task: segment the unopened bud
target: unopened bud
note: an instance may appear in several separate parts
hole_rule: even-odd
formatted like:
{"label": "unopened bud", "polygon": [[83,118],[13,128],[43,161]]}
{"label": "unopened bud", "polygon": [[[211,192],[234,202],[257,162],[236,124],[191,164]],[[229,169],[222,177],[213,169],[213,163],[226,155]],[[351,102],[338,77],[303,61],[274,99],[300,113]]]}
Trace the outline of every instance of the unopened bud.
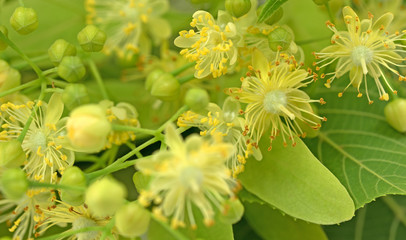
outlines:
{"label": "unopened bud", "polygon": [[75,56],[76,54],[76,47],[70,43],[63,39],[57,39],[51,46],[48,50],[48,54],[51,61],[55,66],[59,65],[59,64],[65,56]]}
{"label": "unopened bud", "polygon": [[237,223],[242,217],[244,212],[244,207],[240,201],[236,198],[232,199],[230,199],[226,200],[223,204],[223,212],[220,218],[223,222],[231,224]]}
{"label": "unopened bud", "polygon": [[206,90],[199,88],[192,88],[187,91],[185,98],[185,103],[192,111],[197,112],[201,112],[209,103],[209,96]]}
{"label": "unopened bud", "polygon": [[84,51],[89,52],[97,52],[102,50],[106,40],[106,34],[102,30],[97,27],[93,25],[88,25],[80,31],[77,36],[78,41]]}
{"label": "unopened bud", "polygon": [[86,192],[86,196],[85,201],[90,210],[92,214],[98,217],[105,217],[114,215],[118,208],[124,203],[127,192],[125,186],[121,183],[114,179],[110,177],[105,177],[102,179],[97,181],[90,185]]}
{"label": "unopened bud", "polygon": [[[60,183],[62,185],[70,186],[86,188],[86,178],[82,170],[75,166],[73,166],[64,171],[64,172],[61,178]],[[84,200],[85,192],[80,190],[70,190],[62,189],[61,192],[60,196],[62,201],[67,203],[73,206],[78,206],[83,204]]]}
{"label": "unopened bud", "polygon": [[107,137],[111,130],[111,126],[107,118],[104,110],[99,105],[93,104],[87,104],[79,107],[72,111],[69,118],[67,122],[67,134],[71,144],[75,149],[76,151],[85,152],[97,152],[103,149],[107,141]]}
{"label": "unopened bud", "polygon": [[149,225],[150,219],[150,213],[136,202],[131,202],[127,204],[120,207],[116,213],[115,218],[115,225],[120,235],[129,238],[134,238],[143,234],[147,231]]}
{"label": "unopened bud", "polygon": [[225,3],[225,7],[227,11],[228,12],[233,16],[237,18],[238,18],[248,13],[251,8],[251,1],[249,0],[226,0]]}
{"label": "unopened bud", "polygon": [[[0,51],[5,50],[7,48],[8,44],[0,39]],[[7,38],[8,36],[8,31],[6,27],[4,26],[0,26],[0,32],[2,32]]]}
{"label": "unopened bud", "polygon": [[21,144],[22,143],[15,139],[4,142],[0,142],[0,167],[9,168],[17,168],[22,165],[26,160],[26,155],[22,148]]}
{"label": "unopened bud", "polygon": [[26,192],[28,189],[28,183],[25,172],[19,168],[10,168],[12,169],[7,169],[3,172],[1,177],[0,180],[0,184],[2,192],[5,194],[6,198],[13,200],[18,200],[23,197],[23,196]]}
{"label": "unopened bud", "polygon": [[276,51],[280,50],[283,51],[288,49],[293,39],[292,35],[289,31],[282,27],[279,27],[275,29],[268,35],[268,40],[269,46],[271,50]]}
{"label": "unopened bud", "polygon": [[151,90],[153,83],[157,81],[164,73],[164,71],[160,69],[156,69],[152,71],[148,74],[148,75],[146,79],[145,85],[145,89],[148,91],[152,91]]}
{"label": "unopened bud", "polygon": [[404,133],[406,132],[406,99],[402,98],[397,98],[386,105],[384,109],[384,112],[386,119],[390,126],[391,126],[399,132]]}
{"label": "unopened bud", "polygon": [[58,67],[58,75],[65,80],[69,82],[76,82],[82,79],[85,75],[86,74],[86,70],[82,62],[79,57],[75,56],[65,56],[60,63]]}
{"label": "unopened bud", "polygon": [[63,102],[67,108],[71,110],[81,105],[86,104],[90,102],[90,98],[88,94],[86,86],[82,84],[69,84],[64,90],[62,97]]}
{"label": "unopened bud", "polygon": [[230,123],[232,122],[239,116],[239,112],[241,108],[239,101],[236,100],[232,97],[228,97],[225,101],[222,108],[223,112],[223,118],[225,122]]}
{"label": "unopened bud", "polygon": [[168,101],[175,100],[179,95],[179,93],[180,85],[178,81],[174,76],[169,73],[163,73],[158,79],[158,80],[153,82],[151,89],[151,95],[156,97],[164,101]]}
{"label": "unopened bud", "polygon": [[0,92],[2,92],[18,86],[20,85],[21,81],[21,76],[19,72],[13,68],[10,67],[6,61],[0,59]]}
{"label": "unopened bud", "polygon": [[37,29],[38,25],[38,20],[37,15],[35,10],[31,8],[19,7],[17,8],[16,8],[13,14],[10,19],[10,23],[14,30],[18,32],[20,34],[25,35],[30,33]]}

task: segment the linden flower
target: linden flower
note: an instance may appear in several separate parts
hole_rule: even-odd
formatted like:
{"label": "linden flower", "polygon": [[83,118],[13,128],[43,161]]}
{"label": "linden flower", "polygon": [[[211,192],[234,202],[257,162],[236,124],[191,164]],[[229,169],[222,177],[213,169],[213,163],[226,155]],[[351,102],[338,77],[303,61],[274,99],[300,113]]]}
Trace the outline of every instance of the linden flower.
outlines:
{"label": "linden flower", "polygon": [[6,222],[9,227],[9,231],[13,233],[13,239],[18,240],[28,239],[32,239],[33,236],[37,237],[39,234],[34,232],[39,228],[39,223],[45,219],[45,215],[41,209],[43,208],[47,208],[51,206],[50,202],[53,195],[50,191],[38,190],[29,190],[25,196],[19,201],[15,201],[8,199],[3,199],[0,195],[0,223]]}
{"label": "linden flower", "polygon": [[213,205],[221,209],[221,203],[227,198],[233,195],[231,184],[234,183],[230,176],[230,172],[225,164],[228,158],[232,156],[234,149],[233,145],[227,143],[223,143],[219,138],[215,138],[215,143],[210,143],[195,135],[190,137],[184,142],[171,124],[167,126],[165,136],[166,143],[171,150],[161,151],[153,155],[153,159],[138,160],[137,165],[138,169],[144,174],[152,177],[148,190],[145,190],[140,193],[139,202],[147,207],[151,201],[159,205],[154,209],[154,213],[163,218],[172,216],[171,226],[175,228],[179,226],[185,227],[185,217],[187,217],[193,229],[197,226],[193,213],[192,208],[194,206],[198,208],[204,217],[204,223],[209,226],[213,223],[214,212]]}
{"label": "linden flower", "polygon": [[248,156],[253,155],[258,160],[262,160],[262,155],[256,144],[257,143],[250,142],[248,136],[244,136],[242,133],[244,126],[244,119],[239,117],[238,118],[240,107],[239,102],[230,97],[225,102],[222,109],[217,105],[211,102],[206,109],[207,111],[207,115],[203,115],[188,111],[180,116],[177,123],[179,127],[191,127],[189,126],[197,127],[201,129],[200,135],[204,136],[208,135],[212,136],[218,134],[223,135],[223,141],[232,144],[237,149],[232,156],[227,162],[228,167],[230,168],[233,174],[233,178],[236,178],[238,174],[244,171],[244,165]]}
{"label": "linden flower", "polygon": [[[41,209],[45,217],[44,221],[39,223],[40,226],[46,226],[38,233],[43,234],[47,230],[53,226],[58,225],[72,224],[71,230],[77,230],[88,227],[104,226],[108,223],[110,218],[97,218],[91,215],[86,205],[76,206],[72,206],[66,203],[56,200],[52,200],[58,204],[51,207],[45,209]],[[101,231],[87,231],[89,232],[77,233],[73,237],[68,239],[87,240],[95,240],[101,238]]]}
{"label": "linden flower", "polygon": [[169,23],[160,16],[168,10],[169,4],[167,0],[86,0],[85,5],[88,12],[87,19],[87,24],[95,24],[105,31],[108,37],[105,46],[106,53],[109,53],[113,51],[117,53],[119,57],[131,59],[133,55],[140,52],[147,55],[151,49],[151,44],[150,35],[155,44],[159,44],[163,39],[169,38],[171,32]]}
{"label": "linden flower", "polygon": [[281,62],[279,58],[271,66],[261,52],[255,51],[253,54],[253,71],[255,68],[255,76],[252,76],[249,72],[247,77],[242,79],[242,88],[231,88],[226,90],[226,93],[234,97],[239,101],[247,104],[245,111],[245,129],[243,134],[248,134],[256,142],[260,140],[266,130],[271,126],[271,143],[280,132],[286,146],[286,137],[292,140],[293,146],[295,145],[294,135],[305,136],[299,124],[303,123],[308,125],[315,129],[320,128],[320,123],[314,120],[327,120],[314,114],[312,109],[309,103],[316,102],[325,103],[323,99],[317,100],[311,100],[307,94],[298,88],[303,87],[312,81],[313,76],[308,76],[308,72],[302,69],[296,67],[294,58],[289,58],[285,55],[281,54],[284,58]]}
{"label": "linden flower", "polygon": [[[61,94],[54,94],[50,99],[49,103],[47,104],[40,101],[36,103],[39,107],[37,111],[33,114],[33,119],[22,143],[22,147],[27,156],[27,161],[24,166],[24,169],[27,173],[29,177],[39,181],[44,181],[55,182],[57,175],[56,171],[62,174],[65,169],[73,164],[74,160],[74,153],[66,148],[66,143],[65,134],[66,136],[65,120],[60,118],[63,112],[63,104]],[[0,117],[3,123],[0,127],[4,130],[0,134],[0,141],[5,141],[18,138],[22,130],[33,110],[35,103],[29,100],[26,104],[14,104],[10,102],[1,105],[0,110]]]}
{"label": "linden flower", "polygon": [[[316,58],[320,60],[314,64],[322,64],[318,69],[326,66],[338,60],[335,72],[326,75],[333,75],[327,81],[325,85],[329,88],[334,79],[340,77],[349,71],[350,82],[343,92],[351,85],[357,88],[359,97],[363,96],[359,91],[360,86],[364,81],[366,93],[369,103],[372,103],[369,96],[367,82],[367,75],[372,77],[378,89],[380,100],[389,101],[389,96],[381,82],[381,78],[390,90],[397,94],[391,87],[386,76],[383,72],[382,68],[387,69],[399,76],[399,80],[405,80],[395,68],[405,66],[400,64],[404,59],[397,53],[403,53],[404,46],[400,41],[405,33],[396,32],[390,35],[386,30],[394,18],[392,13],[386,13],[374,22],[373,17],[370,13],[369,19],[360,20],[356,13],[348,6],[343,8],[343,14],[344,20],[347,26],[347,31],[338,31],[332,23],[327,22],[327,25],[334,33],[331,41],[333,45],[326,47],[320,52],[315,54]],[[343,93],[339,93],[340,98]]]}
{"label": "linden flower", "polygon": [[[134,127],[140,127],[140,123],[138,119],[138,113],[134,106],[130,104],[122,102],[117,104],[115,107],[112,101],[105,100],[99,103],[101,106],[106,109],[107,120],[113,124],[117,124],[129,126]],[[108,141],[105,148],[111,148],[112,144],[119,145],[123,144],[130,140],[134,141],[136,137],[133,131],[111,131],[108,136]]]}
{"label": "linden flower", "polygon": [[227,13],[223,11],[218,11],[218,21],[214,20],[213,16],[208,12],[198,10],[193,15],[193,19],[190,25],[197,28],[197,33],[193,30],[188,31],[184,30],[180,32],[180,36],[175,39],[175,45],[181,48],[184,48],[180,53],[186,57],[190,61],[196,61],[195,70],[196,68],[195,77],[198,78],[202,78],[207,76],[211,73],[214,78],[215,78],[227,73],[228,68],[233,66],[236,63],[238,54],[237,45],[241,37],[239,36],[235,25],[231,16]]}

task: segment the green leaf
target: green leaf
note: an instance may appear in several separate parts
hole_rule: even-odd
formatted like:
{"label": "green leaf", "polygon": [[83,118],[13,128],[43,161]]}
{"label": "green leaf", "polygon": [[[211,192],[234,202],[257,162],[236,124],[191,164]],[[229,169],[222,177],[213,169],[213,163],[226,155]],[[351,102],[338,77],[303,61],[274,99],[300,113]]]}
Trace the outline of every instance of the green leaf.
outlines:
{"label": "green leaf", "polygon": [[406,166],[405,162],[406,156],[406,136],[395,131],[387,124],[383,114],[384,102],[378,101],[378,96],[372,92],[371,98],[377,100],[371,106],[365,98],[358,99],[353,88],[345,92],[342,98],[337,98],[337,92],[332,89],[319,90],[319,97],[323,97],[328,103],[319,109],[319,114],[327,117],[328,121],[322,126],[318,139],[309,140],[311,147],[321,161],[342,183],[347,189],[354,201],[356,208],[360,208],[377,197],[389,194],[406,194]]}
{"label": "green leaf", "polygon": [[405,215],[406,205],[406,198],[403,196],[396,196],[392,197],[386,197],[380,198],[375,202],[373,202],[358,210],[355,218],[350,221],[337,226],[326,226],[324,228],[329,240],[386,240],[402,240],[406,239],[406,219]]}
{"label": "green leaf", "polygon": [[[263,161],[257,161],[253,159],[249,159],[245,166],[245,171],[239,175],[242,184],[246,189],[259,197],[263,200],[293,217],[318,224],[333,224],[348,220],[354,215],[354,205],[352,200],[345,188],[331,172],[316,159],[300,139],[296,139],[297,143],[296,147],[284,147],[280,136],[273,142],[273,147],[271,151],[263,150]],[[259,144],[260,149],[267,149],[268,142],[265,137]]]}
{"label": "green leaf", "polygon": [[319,225],[309,223],[299,220],[295,220],[287,215],[283,215],[279,210],[273,209],[267,204],[262,205],[257,203],[252,203],[244,202],[244,206],[246,211],[245,214],[246,219],[255,231],[266,240],[328,240],[322,229]]}
{"label": "green leaf", "polygon": [[262,22],[264,21],[272,15],[281,5],[287,1],[288,0],[268,0],[264,5],[260,14],[258,18],[258,22]]}

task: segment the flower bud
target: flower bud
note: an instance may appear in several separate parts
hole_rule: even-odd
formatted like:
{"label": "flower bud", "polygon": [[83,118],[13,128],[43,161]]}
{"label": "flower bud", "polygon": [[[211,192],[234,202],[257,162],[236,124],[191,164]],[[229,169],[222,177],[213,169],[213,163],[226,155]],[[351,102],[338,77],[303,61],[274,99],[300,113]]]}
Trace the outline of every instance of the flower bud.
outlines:
{"label": "flower bud", "polygon": [[6,169],[3,173],[0,179],[0,185],[3,193],[5,194],[6,198],[13,200],[19,200],[25,193],[28,189],[28,183],[25,172],[19,168],[12,168],[10,169]]}
{"label": "flower bud", "polygon": [[[65,171],[64,172],[61,178],[60,183],[62,185],[72,186],[77,187],[81,187],[85,188],[86,186],[86,178],[82,170],[76,166],[72,166]],[[84,195],[85,195],[84,191],[76,190],[67,190],[63,189],[59,192],[61,192],[60,196],[62,201],[67,203],[73,206],[78,206],[83,204],[84,202]]]}
{"label": "flower bud", "polygon": [[406,99],[402,98],[397,98],[386,105],[384,109],[384,112],[386,119],[390,126],[391,126],[399,132],[404,133],[406,132]]}
{"label": "flower bud", "polygon": [[30,33],[37,29],[38,25],[38,20],[37,15],[34,9],[31,8],[19,7],[17,8],[16,8],[13,14],[10,19],[10,23],[14,30],[18,32],[20,34],[25,35]]}
{"label": "flower bud", "polygon": [[164,71],[160,69],[156,69],[152,71],[148,74],[148,75],[146,79],[145,85],[145,89],[148,91],[152,91],[151,90],[153,83],[157,81],[164,73]]}
{"label": "flower bud", "polygon": [[[268,35],[268,39],[269,47],[272,49],[270,50],[277,51],[278,49],[282,51],[283,51],[288,49],[293,39],[293,37],[291,33],[289,31],[282,27],[279,27],[275,29]],[[280,47],[281,49],[278,48]]]}
{"label": "flower bud", "polygon": [[232,97],[228,97],[225,101],[222,108],[223,112],[223,118],[225,122],[230,123],[234,121],[234,119],[238,117],[239,116],[239,112],[241,108],[239,101],[236,100]]}
{"label": "flower bud", "polygon": [[48,50],[48,54],[51,61],[55,66],[59,65],[59,64],[65,56],[75,56],[76,54],[76,47],[70,43],[63,39],[57,39],[51,46]]}
{"label": "flower bud", "polygon": [[81,105],[86,104],[90,102],[90,98],[88,94],[86,86],[82,84],[69,84],[64,90],[63,94],[62,95],[62,100],[64,104],[67,108],[71,110]]}
{"label": "flower bud", "polygon": [[[0,51],[5,50],[7,48],[8,44],[0,39]],[[4,26],[0,26],[0,32],[2,32],[7,38],[8,36],[8,31],[6,27]]]}
{"label": "flower bud", "polygon": [[21,166],[26,160],[26,155],[22,148],[21,144],[22,143],[15,139],[4,142],[0,142],[0,167],[11,168],[17,168]]}
{"label": "flower bud", "polygon": [[315,4],[320,6],[323,5],[327,4],[330,0],[313,0],[313,1]]}
{"label": "flower bud", "polygon": [[99,105],[93,104],[87,104],[89,105],[84,105],[77,108],[72,111],[69,118],[67,122],[67,134],[69,139],[72,146],[76,151],[83,152],[97,152],[103,149],[107,141],[107,137],[111,130],[111,126],[106,116],[105,112]]}
{"label": "flower bud", "polygon": [[180,85],[178,81],[174,76],[169,73],[163,73],[158,79],[158,80],[153,82],[151,89],[151,95],[156,97],[164,101],[168,101],[175,100],[179,95],[179,91]]}
{"label": "flower bud", "polygon": [[21,76],[19,72],[13,68],[10,67],[6,61],[0,59],[0,92],[2,92],[18,86],[20,85],[21,81]]}
{"label": "flower bud", "polygon": [[[85,216],[78,216],[72,223],[72,229],[73,231],[85,228],[99,226],[94,220],[89,217]],[[83,232],[75,234],[75,238],[73,239],[80,240],[91,240],[100,239],[101,232],[99,231],[85,231],[87,232]]]}
{"label": "flower bud", "polygon": [[251,4],[250,0],[226,0],[225,3],[225,7],[227,11],[228,12],[233,16],[237,18],[238,18],[244,15],[249,12],[250,8],[251,8]]}
{"label": "flower bud", "polygon": [[58,67],[58,75],[65,80],[69,82],[76,82],[83,78],[85,76],[86,70],[82,62],[79,57],[75,56],[64,56]]}
{"label": "flower bud", "polygon": [[143,234],[147,231],[149,225],[150,219],[150,213],[136,202],[131,202],[127,204],[120,207],[117,211],[115,217],[115,225],[120,235],[129,238],[134,238]]}
{"label": "flower bud", "polygon": [[220,218],[223,222],[231,224],[237,223],[240,220],[243,215],[244,211],[244,207],[240,201],[239,199],[235,198],[233,199],[229,199],[223,202],[223,212]]}
{"label": "flower bud", "polygon": [[114,179],[110,177],[105,177],[102,179],[97,181],[90,185],[86,192],[86,196],[85,201],[91,213],[97,217],[103,217],[112,216],[120,206],[124,203],[127,192],[125,186],[121,183]]}
{"label": "flower bud", "polygon": [[206,90],[199,88],[192,88],[187,91],[185,98],[185,103],[192,111],[197,112],[201,112],[209,103],[209,96]]}
{"label": "flower bud", "polygon": [[97,27],[93,25],[88,25],[80,31],[77,36],[78,41],[84,51],[89,52],[97,52],[102,50],[106,40],[106,34],[102,30]]}

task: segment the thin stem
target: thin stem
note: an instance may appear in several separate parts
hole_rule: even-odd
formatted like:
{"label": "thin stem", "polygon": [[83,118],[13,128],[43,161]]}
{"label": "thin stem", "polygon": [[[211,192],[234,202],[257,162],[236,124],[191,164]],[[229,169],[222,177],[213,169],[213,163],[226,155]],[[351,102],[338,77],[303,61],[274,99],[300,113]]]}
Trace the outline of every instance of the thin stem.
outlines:
{"label": "thin stem", "polygon": [[194,75],[189,75],[179,78],[178,79],[179,84],[183,84],[191,80],[195,79]]}
{"label": "thin stem", "polygon": [[176,76],[183,72],[191,67],[196,63],[192,62],[189,62],[191,63],[188,63],[179,68],[172,71],[171,74],[174,76]]}
{"label": "thin stem", "polygon": [[69,230],[62,233],[57,234],[46,237],[40,238],[36,238],[36,240],[51,240],[60,239],[80,233],[94,231],[102,231],[106,228],[103,226],[94,226],[92,227],[87,227],[76,230]]}
{"label": "thin stem", "polygon": [[57,67],[56,67],[43,71],[43,75],[45,75],[45,76],[49,74],[57,72]]}
{"label": "thin stem", "polygon": [[134,155],[135,155],[135,153],[140,151],[146,147],[158,141],[159,140],[155,137],[154,137],[131,151],[110,165],[103,169],[90,173],[86,174],[88,181],[90,181],[97,178],[125,168],[134,164],[137,159],[135,160],[130,161],[126,162],[125,161]]}
{"label": "thin stem", "polygon": [[178,118],[181,114],[188,110],[188,107],[186,106],[181,107],[170,119],[168,119],[157,131],[157,132],[161,132],[165,129],[166,125],[172,122]]}
{"label": "thin stem", "polygon": [[58,88],[48,88],[44,91],[47,93],[64,93],[64,89]]}
{"label": "thin stem", "polygon": [[[35,57],[30,58],[32,62],[36,63],[39,62],[44,61],[42,60],[47,60],[49,58],[48,54],[43,54],[45,55],[42,55]],[[11,64],[12,67],[19,70],[20,69],[21,69],[29,65],[28,63],[24,61],[25,62],[21,61],[23,62],[19,62],[17,63]]]}
{"label": "thin stem", "polygon": [[63,81],[50,78],[47,78],[47,83],[53,85],[53,86],[57,86],[63,88],[64,88],[69,85],[68,83]]}
{"label": "thin stem", "polygon": [[147,129],[135,127],[123,125],[116,124],[112,124],[112,126],[113,130],[118,131],[131,131],[137,133],[145,134],[154,136],[156,135],[156,131],[154,130]]}
{"label": "thin stem", "polygon": [[36,80],[31,81],[23,84],[14,88],[4,91],[0,93],[0,98],[16,92],[21,90],[27,88],[35,86],[40,86],[41,81],[40,79],[36,79]]}
{"label": "thin stem", "polygon": [[391,196],[386,196],[381,198],[392,211],[394,213],[395,217],[401,221],[404,226],[406,226],[406,219],[405,208],[404,208],[397,203]]}
{"label": "thin stem", "polygon": [[91,72],[97,83],[100,89],[101,93],[103,97],[103,98],[108,100],[109,98],[106,88],[98,70],[96,65],[93,60],[89,59],[88,62]]}
{"label": "thin stem", "polygon": [[327,2],[324,4],[328,13],[330,19],[333,24],[335,24],[335,19],[330,7],[328,2]]}
{"label": "thin stem", "polygon": [[86,189],[86,188],[74,186],[58,184],[46,183],[45,182],[29,181],[29,184],[30,188],[46,188],[59,189],[70,190],[79,191],[83,191],[83,193]]}

